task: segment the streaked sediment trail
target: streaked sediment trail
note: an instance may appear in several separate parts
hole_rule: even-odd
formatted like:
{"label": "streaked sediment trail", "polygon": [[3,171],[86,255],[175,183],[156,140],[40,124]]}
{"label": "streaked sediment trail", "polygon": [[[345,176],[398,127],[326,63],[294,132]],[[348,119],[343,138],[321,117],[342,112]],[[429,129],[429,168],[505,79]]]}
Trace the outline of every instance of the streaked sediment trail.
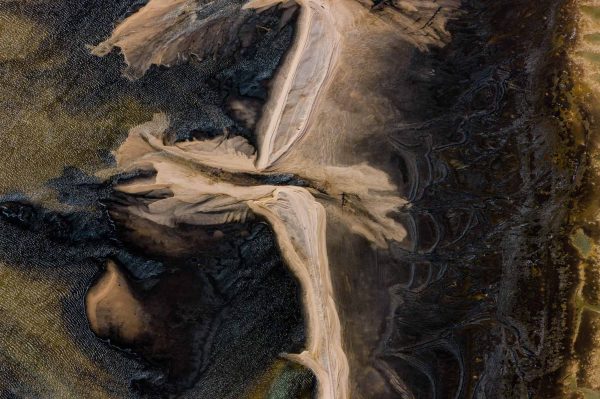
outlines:
{"label": "streaked sediment trail", "polygon": [[[168,191],[171,195],[146,205],[133,202],[128,206],[128,212],[167,226],[175,226],[179,223],[210,225],[246,220],[256,215],[263,217],[273,228],[284,259],[301,284],[307,321],[307,347],[303,353],[285,355],[312,369],[318,379],[320,398],[348,398],[348,363],[342,346],[341,329],[330,275],[326,244],[326,220],[325,207],[314,198],[312,189],[292,186],[254,185],[240,185],[232,183],[223,175],[218,178],[202,168],[212,164],[211,158],[218,154],[225,165],[249,165],[247,155],[238,150],[244,142],[236,139],[218,145],[213,141],[201,141],[181,144],[182,149],[177,146],[164,146],[161,136],[168,123],[164,115],[157,115],[153,121],[132,130],[129,137],[118,152],[118,165],[126,170],[147,168],[157,171],[151,179],[140,179],[117,187],[122,193],[156,198],[157,193]],[[349,217],[347,221],[358,231],[370,232],[378,227],[372,222]],[[399,239],[404,235],[400,225],[386,233]],[[206,163],[202,162],[205,155],[208,159]]]}
{"label": "streaked sediment trail", "polygon": [[[128,206],[128,212],[164,225],[175,226],[180,223],[207,225],[245,220],[257,216],[264,218],[274,230],[284,259],[301,284],[307,325],[306,351],[286,356],[310,368],[316,374],[319,398],[342,399],[350,397],[349,364],[342,343],[342,331],[332,284],[327,250],[326,209],[332,209],[349,230],[364,237],[377,247],[386,248],[389,241],[403,241],[407,235],[404,227],[390,215],[406,203],[386,173],[360,161],[352,165],[338,165],[332,160],[312,159],[304,152],[289,162],[299,143],[307,140],[306,132],[320,132],[314,118],[324,101],[323,92],[336,80],[340,55],[353,46],[345,37],[360,25],[362,34],[370,34],[369,29],[381,29],[386,24],[399,25],[398,37],[420,47],[443,41],[443,23],[436,20],[431,25],[430,33],[412,39],[408,29],[413,21],[408,16],[401,20],[383,21],[374,16],[360,3],[348,0],[301,0],[296,39],[274,79],[272,88],[257,127],[257,150],[239,136],[169,144],[164,135],[169,126],[168,117],[159,113],[152,121],[132,129],[127,140],[116,153],[119,170],[154,170],[154,177],[137,179],[116,187],[123,193],[152,199],[151,203],[142,205],[133,201]],[[212,45],[202,41],[215,24],[232,23],[231,28],[222,29],[225,41],[247,13],[258,12],[281,2],[269,0],[255,0],[248,3],[215,1],[205,4],[190,0],[153,0],[117,27],[110,38],[93,49],[96,55],[105,55],[114,47],[120,48],[129,67],[131,78],[143,74],[152,64],[173,65],[186,59],[191,54],[210,54]],[[307,187],[269,185],[246,180],[248,175],[267,176],[278,174],[293,174],[310,183]],[[343,197],[354,198],[345,204]]]}

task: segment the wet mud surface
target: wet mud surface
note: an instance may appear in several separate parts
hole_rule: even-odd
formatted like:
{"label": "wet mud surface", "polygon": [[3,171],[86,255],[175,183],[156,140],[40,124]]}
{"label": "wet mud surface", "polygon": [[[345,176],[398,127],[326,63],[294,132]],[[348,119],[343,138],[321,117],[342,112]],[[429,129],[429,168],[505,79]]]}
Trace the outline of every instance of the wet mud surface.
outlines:
{"label": "wet mud surface", "polygon": [[[356,50],[341,54],[341,65],[327,87],[308,131],[299,141],[289,171],[267,170],[236,171],[176,160],[190,177],[197,173],[220,184],[246,188],[269,186],[307,190],[326,216],[326,257],[349,375],[349,398],[524,398],[591,397],[598,392],[598,284],[595,242],[598,238],[593,107],[581,99],[578,69],[569,60],[578,40],[575,2],[556,0],[464,1],[409,7],[414,1],[351,5],[390,37],[362,37],[356,28]],[[301,6],[278,5],[261,12],[243,10],[237,1],[209,4],[222,21],[192,31],[168,65],[126,65],[118,49],[98,58],[89,50],[111,36],[115,26],[147,5],[141,1],[42,1],[0,1],[0,36],[0,161],[0,317],[0,397],[197,398],[338,398],[319,391],[322,378],[314,366],[285,355],[302,353],[311,337],[305,284],[288,262],[290,249],[281,245],[281,229],[254,208],[239,217],[232,210],[221,223],[221,211],[231,204],[193,198],[182,183],[172,186],[157,180],[156,167],[120,171],[112,153],[133,129],[159,112],[168,116],[169,128],[159,137],[166,148],[196,140],[241,136],[258,149],[257,126],[273,89],[273,79],[297,37]],[[334,178],[312,179],[304,169],[334,166],[349,170],[362,162],[385,173],[404,203],[388,216],[405,229],[405,238],[380,245],[344,218],[371,217],[358,194],[334,191]],[[162,219],[157,204],[170,198],[181,202]],[[132,182],[150,188],[132,193],[122,189]],[[188,215],[203,205],[214,207],[196,219]]]}
{"label": "wet mud surface", "polygon": [[[5,202],[1,205],[3,229],[3,261],[8,275],[15,269],[33,279],[48,279],[73,291],[60,303],[57,310],[69,334],[62,339],[76,340],[78,348],[92,364],[90,379],[105,366],[106,380],[97,385],[119,387],[125,396],[134,395],[161,397],[189,390],[188,395],[239,397],[249,388],[248,384],[277,358],[279,353],[301,347],[304,341],[303,324],[296,283],[282,263],[269,228],[260,222],[242,226],[226,226],[209,232],[179,228],[168,243],[170,249],[188,245],[174,254],[162,250],[152,243],[153,253],[143,247],[150,242],[145,238],[138,239],[131,246],[127,232],[118,233],[104,209],[95,212],[65,213],[52,212],[21,202]],[[109,286],[109,296],[97,306],[98,323],[94,323],[82,306],[81,299],[90,297],[104,275],[97,272],[106,268],[106,262],[119,273],[122,279],[117,289]],[[28,388],[18,362],[14,371],[18,377],[3,381],[5,392],[13,392],[19,396],[56,395],[60,392],[37,386],[36,379]],[[32,315],[22,316],[24,330],[56,327],[42,325]],[[85,392],[79,381],[61,372],[59,377],[76,392]],[[3,287],[15,295],[27,289],[27,281],[21,285]],[[87,189],[97,194],[107,187],[90,181]],[[33,340],[36,350],[47,351],[44,341]],[[131,312],[127,305],[136,302],[139,308]],[[12,356],[9,346],[3,350],[3,356]],[[168,237],[170,232],[161,228],[160,237]],[[98,338],[89,335],[89,324]],[[190,249],[190,235],[195,245]],[[311,378],[300,373],[297,378]],[[274,286],[278,294],[272,297]],[[122,229],[133,228],[131,223]]]}

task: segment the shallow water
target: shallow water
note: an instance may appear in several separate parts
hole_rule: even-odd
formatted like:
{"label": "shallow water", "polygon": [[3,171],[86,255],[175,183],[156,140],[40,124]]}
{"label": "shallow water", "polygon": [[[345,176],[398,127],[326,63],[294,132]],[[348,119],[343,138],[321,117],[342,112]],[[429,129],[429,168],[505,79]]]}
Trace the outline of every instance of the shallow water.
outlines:
{"label": "shallow water", "polygon": [[[140,1],[44,1],[0,2],[0,161],[0,194],[7,195],[0,204],[0,309],[8,321],[0,332],[0,397],[192,397],[449,398],[594,397],[600,390],[598,266],[597,117],[599,8],[592,1],[464,1],[381,3],[329,1],[311,15],[329,22],[303,26],[305,2],[297,9],[288,5],[258,13],[240,10],[241,2],[186,3],[178,18],[150,26],[158,36],[133,40],[123,55],[117,50],[92,56],[89,46],[110,38],[115,26],[144,7]],[[287,97],[273,77],[287,66],[303,71]],[[142,62],[160,48],[166,65],[149,66]],[[318,41],[297,51],[292,42],[304,37]],[[179,30],[186,31],[182,42],[161,41]],[[288,103],[272,103],[274,93],[281,93]],[[260,143],[272,137],[275,150]],[[117,272],[122,286],[110,284]],[[135,29],[146,27],[141,17]],[[295,53],[301,62],[288,62]]]}

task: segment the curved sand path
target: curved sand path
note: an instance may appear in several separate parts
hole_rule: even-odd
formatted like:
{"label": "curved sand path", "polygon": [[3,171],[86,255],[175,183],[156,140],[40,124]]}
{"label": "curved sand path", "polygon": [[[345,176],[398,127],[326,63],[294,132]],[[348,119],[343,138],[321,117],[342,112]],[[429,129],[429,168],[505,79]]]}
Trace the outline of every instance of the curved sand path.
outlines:
{"label": "curved sand path", "polygon": [[[160,133],[165,127],[165,117],[157,116],[155,120],[132,130],[129,137],[117,154],[119,165],[125,168],[154,168],[157,174],[153,179],[137,181],[117,187],[121,192],[138,195],[167,188],[174,196],[158,200],[146,206],[131,205],[127,210],[131,213],[164,225],[174,226],[181,222],[196,224],[215,224],[246,220],[254,214],[264,217],[273,228],[283,257],[299,281],[303,291],[303,299],[307,322],[307,350],[298,355],[285,355],[312,369],[318,379],[319,398],[348,398],[348,364],[342,345],[340,322],[336,308],[329,270],[326,247],[326,220],[324,207],[316,201],[308,189],[302,187],[265,185],[251,186],[239,186],[226,181],[216,181],[211,176],[189,166],[191,160],[198,165],[202,165],[202,152],[197,150],[192,156],[176,156],[173,149],[165,149],[161,141],[151,132],[153,126]],[[204,143],[214,151],[204,152],[209,164],[217,154],[225,164],[232,165],[246,164],[242,159],[252,159],[241,153],[232,152],[229,146],[216,147],[210,142],[196,142],[198,148]]]}
{"label": "curved sand path", "polygon": [[[345,399],[349,397],[349,366],[342,344],[342,333],[331,280],[327,250],[325,202],[353,232],[362,235],[378,247],[386,247],[389,240],[402,241],[407,234],[403,226],[389,215],[406,203],[385,173],[364,163],[350,166],[320,165],[307,159],[303,165],[294,165],[294,170],[318,189],[291,186],[239,185],[225,175],[215,175],[209,168],[225,171],[230,174],[290,173],[289,166],[280,161],[290,153],[309,129],[323,92],[334,78],[339,51],[344,44],[343,38],[368,11],[352,0],[299,0],[301,10],[294,43],[278,72],[257,128],[258,144],[257,155],[242,138],[221,139],[165,144],[161,136],[168,126],[168,119],[160,114],[152,121],[132,129],[127,140],[116,153],[120,170],[147,168],[157,170],[154,178],[136,181],[117,187],[120,191],[137,195],[167,189],[174,194],[145,206],[129,205],[129,212],[161,224],[174,226],[182,222],[194,224],[214,224],[238,221],[257,215],[264,217],[274,229],[283,257],[301,284],[307,323],[307,349],[300,354],[285,355],[312,369],[318,380],[318,397],[324,399]],[[105,55],[114,47],[120,48],[129,66],[142,73],[152,64],[170,65],[186,57],[185,35],[198,34],[214,17],[205,13],[202,20],[195,11],[216,5],[220,0],[201,5],[196,0],[151,0],[147,5],[116,28],[111,37],[93,50],[96,55]],[[254,0],[244,6],[259,11],[280,2],[276,0]],[[352,198],[346,205],[343,198]]]}

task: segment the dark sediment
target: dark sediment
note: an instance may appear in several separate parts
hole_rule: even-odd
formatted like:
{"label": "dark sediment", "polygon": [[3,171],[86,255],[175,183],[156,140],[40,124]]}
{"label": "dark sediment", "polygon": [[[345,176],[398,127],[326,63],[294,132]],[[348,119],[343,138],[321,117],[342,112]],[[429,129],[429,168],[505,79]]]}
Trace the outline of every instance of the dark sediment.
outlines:
{"label": "dark sediment", "polygon": [[[389,320],[382,328],[382,338],[371,362],[391,381],[399,376],[416,397],[485,397],[490,398],[555,397],[561,389],[560,376],[569,357],[569,343],[572,338],[573,307],[571,300],[577,280],[579,258],[568,242],[571,205],[578,192],[585,155],[581,147],[574,143],[572,127],[561,117],[571,105],[564,102],[561,94],[570,89],[565,46],[557,50],[555,37],[566,38],[573,14],[559,1],[538,2],[510,1],[493,3],[464,1],[461,14],[447,25],[452,38],[447,47],[414,56],[406,84],[411,86],[417,108],[406,125],[391,136],[401,150],[398,164],[413,204],[403,217],[410,229],[411,247],[395,246],[389,254],[379,253],[380,275],[370,284],[389,287]],[[407,170],[408,156],[417,160],[417,170]]]}
{"label": "dark sediment", "polygon": [[[187,391],[189,396],[238,398],[251,389],[251,385],[282,353],[301,349],[305,337],[296,284],[282,263],[270,229],[262,223],[216,226],[212,229],[150,227],[119,218],[115,212],[112,221],[101,202],[112,195],[111,183],[103,184],[75,168],[68,168],[62,177],[51,180],[47,187],[57,193],[58,202],[72,207],[67,211],[54,211],[29,202],[25,195],[12,195],[2,202],[0,259],[9,269],[35,280],[52,281],[72,292],[65,301],[57,297],[57,320],[65,320],[68,338],[98,371],[87,370],[90,376],[104,371],[108,376],[96,384],[122,398],[136,393],[158,398]],[[9,2],[0,5],[0,12],[31,20],[46,32],[40,47],[26,58],[0,64],[6,84],[50,88],[56,93],[49,106],[58,107],[69,117],[84,117],[90,134],[66,129],[57,124],[50,129],[64,135],[65,165],[76,164],[89,171],[111,161],[108,151],[131,127],[151,117],[152,112],[166,112],[170,117],[173,138],[210,137],[217,134],[241,134],[251,139],[251,121],[231,108],[232,99],[261,104],[266,98],[270,78],[293,37],[293,18],[283,26],[278,25],[282,11],[277,9],[250,18],[243,42],[234,40],[225,55],[190,62],[169,68],[154,67],[134,83],[122,77],[123,61],[118,53],[101,58],[91,55],[86,45],[96,44],[108,37],[115,24],[141,7],[144,2],[41,2],[25,5]],[[119,340],[119,333],[103,335],[104,343],[90,333],[83,308],[84,293],[108,258],[116,260],[124,269],[136,291],[155,321],[149,334],[133,341]],[[0,351],[4,363],[0,386],[5,391],[28,397],[62,395],[53,384],[41,389],[43,379],[23,378],[25,365],[11,359],[11,351]],[[80,164],[69,157],[81,150],[81,140],[91,134],[105,137],[107,128],[114,138],[102,138],[100,147]],[[55,371],[64,384],[72,384],[72,394],[84,395],[85,379],[78,383],[73,374]],[[10,146],[2,158],[5,165],[20,165],[12,156],[28,157]],[[28,328],[45,328],[33,316],[23,321]],[[38,354],[48,350],[39,339],[30,340]],[[98,130],[97,119],[110,120],[108,127]],[[37,107],[35,92],[25,107]],[[55,154],[41,153],[41,158],[63,159]],[[13,186],[9,178],[7,189],[21,190],[29,187]],[[123,102],[140,104],[125,108]],[[47,360],[60,366],[60,359]],[[15,91],[21,100],[29,97]],[[194,290],[194,283],[206,289]],[[49,63],[58,56],[62,62]],[[27,286],[13,288],[27,291]],[[5,114],[15,113],[8,107]],[[64,356],[76,356],[66,351]]]}
{"label": "dark sediment", "polygon": [[[65,319],[78,346],[112,374],[111,383],[123,390],[132,383],[135,391],[151,397],[173,394],[194,387],[188,394],[215,397],[239,397],[252,388],[250,384],[283,352],[297,351],[303,344],[303,323],[296,284],[282,263],[271,232],[265,224],[257,223],[240,226],[214,226],[223,233],[209,243],[214,250],[208,251],[200,245],[171,254],[147,239],[137,237],[133,247],[127,240],[128,234],[120,235],[116,232],[136,228],[131,223],[124,223],[116,231],[105,210],[62,214],[33,206],[21,201],[1,203],[2,241],[2,260],[33,276],[53,276],[77,282],[76,290],[64,305]],[[119,260],[135,295],[151,318],[149,330],[132,341],[120,339],[119,328],[110,328],[100,336],[116,346],[102,348],[87,332],[87,323],[82,306],[85,291],[100,263],[107,258]],[[181,227],[171,241],[181,240],[182,248],[189,244],[190,232]],[[91,180],[86,183],[88,192],[102,193],[107,187]],[[25,394],[28,388],[18,378],[8,385]],[[116,347],[124,349],[135,358],[128,360],[115,352]],[[207,232],[198,231],[194,243],[198,244]],[[168,237],[170,233],[164,227],[157,236]],[[153,246],[153,252],[143,250],[146,244]]]}
{"label": "dark sediment", "polygon": [[[576,107],[565,96],[573,81],[566,63],[573,12],[561,0],[484,2],[466,0],[448,27],[451,39],[446,47],[413,53],[407,73],[392,79],[394,88],[410,90],[410,102],[403,105],[409,119],[390,127],[390,141],[363,143],[371,152],[370,163],[389,172],[412,205],[399,213],[410,234],[405,246],[393,242],[390,251],[373,251],[367,242],[336,226],[328,226],[331,235],[352,237],[328,248],[338,258],[349,257],[343,268],[332,271],[347,347],[352,348],[352,384],[358,397],[401,397],[406,387],[417,398],[484,397],[488,398],[557,397],[572,338],[574,313],[571,299],[577,278],[580,256],[569,243],[577,201],[594,190],[581,183],[586,166],[585,135],[578,137],[566,115]],[[62,177],[49,182],[60,202],[76,208],[69,212],[51,211],[15,195],[0,204],[0,258],[9,270],[66,287],[70,295],[57,299],[69,339],[97,367],[85,371],[109,370],[105,386],[119,398],[131,395],[234,398],[288,384],[290,392],[310,391],[313,376],[288,364],[280,375],[272,371],[280,353],[301,351],[305,338],[297,285],[283,264],[271,230],[261,221],[213,226],[160,226],[125,213],[122,204],[153,199],[114,196],[111,184],[92,179],[76,169],[67,169]],[[140,7],[142,2],[113,1],[110,6],[89,0],[77,3],[49,1],[35,7],[6,2],[1,11],[19,13],[45,26],[49,34],[34,59],[58,52],[66,57],[64,65],[30,72],[22,79],[61,88],[55,100],[70,115],[85,115],[103,105],[131,99],[143,105],[143,116],[159,110],[172,117],[172,141],[237,133],[254,140],[252,130],[268,91],[268,80],[293,38],[292,23],[276,30],[280,10],[275,9],[251,21],[261,26],[246,49],[235,44],[216,59],[190,62],[168,68],[154,67],[133,83],[122,78],[123,59],[115,53],[103,58],[92,57],[83,45],[96,44],[108,36],[114,24]],[[129,282],[132,294],[147,313],[147,332],[127,338],[110,322],[95,338],[88,329],[83,303],[87,288],[100,276],[108,258],[116,261]],[[26,378],[15,354],[0,348],[0,396],[46,396],[57,394]],[[293,176],[238,176],[246,184],[309,184]],[[118,138],[143,117],[136,115],[115,127]],[[395,146],[392,160],[377,157],[379,146]],[[581,356],[591,344],[580,334],[574,347]],[[20,61],[1,64],[11,80]],[[582,319],[582,331],[596,327],[587,312]],[[586,234],[597,238],[597,227],[589,225]],[[31,340],[43,352],[45,343],[34,336]],[[1,327],[0,337],[15,333],[7,326]],[[24,322],[32,330],[37,322],[33,317]],[[79,391],[73,374],[64,375]],[[269,388],[254,391],[257,380]],[[364,270],[366,258],[377,268]],[[558,47],[555,38],[562,37],[567,44]]]}

